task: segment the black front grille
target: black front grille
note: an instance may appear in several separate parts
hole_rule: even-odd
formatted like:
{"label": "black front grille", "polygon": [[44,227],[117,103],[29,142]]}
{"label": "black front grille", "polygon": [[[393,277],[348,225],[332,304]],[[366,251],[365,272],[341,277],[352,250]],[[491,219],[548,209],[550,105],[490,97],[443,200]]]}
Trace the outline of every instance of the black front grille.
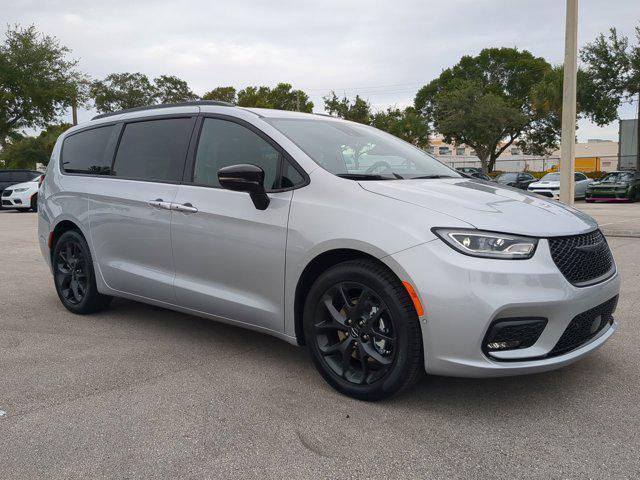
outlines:
{"label": "black front grille", "polygon": [[552,257],[555,263],[568,281],[577,286],[586,286],[604,280],[614,273],[614,261],[604,235],[598,230],[586,234],[567,237],[548,238]]}
{"label": "black front grille", "polygon": [[567,327],[557,343],[547,356],[557,356],[575,349],[581,346],[595,336],[614,320],[612,316],[617,306],[618,296],[615,296],[606,302],[574,317]]}
{"label": "black front grille", "polygon": [[7,189],[3,191],[2,195],[3,197],[7,197],[11,195],[12,194],[12,190],[9,190]]}

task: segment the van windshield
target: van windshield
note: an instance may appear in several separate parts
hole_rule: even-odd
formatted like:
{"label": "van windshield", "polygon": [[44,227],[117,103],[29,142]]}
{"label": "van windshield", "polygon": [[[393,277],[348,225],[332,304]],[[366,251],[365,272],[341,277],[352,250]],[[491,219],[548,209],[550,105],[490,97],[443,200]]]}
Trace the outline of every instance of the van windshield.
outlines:
{"label": "van windshield", "polygon": [[458,173],[425,152],[391,135],[371,127],[354,123],[317,119],[271,118],[266,120],[294,143],[324,169],[338,176],[359,180],[428,178],[463,177]]}

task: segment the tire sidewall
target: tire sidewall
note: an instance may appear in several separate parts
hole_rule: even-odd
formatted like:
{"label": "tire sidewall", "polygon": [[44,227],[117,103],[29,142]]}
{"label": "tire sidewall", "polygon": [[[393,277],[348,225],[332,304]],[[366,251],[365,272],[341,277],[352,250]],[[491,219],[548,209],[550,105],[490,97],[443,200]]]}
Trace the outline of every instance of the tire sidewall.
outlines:
{"label": "tire sidewall", "polygon": [[[338,265],[321,274],[311,288],[306,300],[303,316],[303,326],[305,341],[315,365],[325,380],[337,390],[350,396],[365,400],[375,400],[388,397],[401,388],[406,382],[409,371],[410,351],[416,347],[410,343],[411,330],[408,326],[407,322],[418,322],[417,315],[406,308],[398,297],[398,290],[387,280],[361,265],[347,263]],[[334,373],[324,359],[318,347],[313,329],[313,325],[318,304],[327,290],[340,282],[351,282],[360,283],[372,289],[386,305],[392,317],[393,325],[397,340],[394,363],[389,372],[381,379],[370,385],[358,385],[343,379]]]}

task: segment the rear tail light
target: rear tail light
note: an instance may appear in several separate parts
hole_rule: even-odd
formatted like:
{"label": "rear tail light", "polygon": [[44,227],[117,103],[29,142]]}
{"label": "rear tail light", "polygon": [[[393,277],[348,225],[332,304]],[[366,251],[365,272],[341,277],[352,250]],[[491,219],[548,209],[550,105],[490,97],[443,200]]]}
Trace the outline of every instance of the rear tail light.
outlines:
{"label": "rear tail light", "polygon": [[40,188],[41,187],[43,183],[45,178],[45,174],[42,174],[39,179],[38,182],[38,188]]}

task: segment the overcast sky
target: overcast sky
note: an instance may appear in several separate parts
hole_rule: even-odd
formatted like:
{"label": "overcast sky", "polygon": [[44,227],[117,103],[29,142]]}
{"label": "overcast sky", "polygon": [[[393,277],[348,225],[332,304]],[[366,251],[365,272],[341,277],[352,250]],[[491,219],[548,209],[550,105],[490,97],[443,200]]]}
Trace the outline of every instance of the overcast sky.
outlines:
{"label": "overcast sky", "polygon": [[[202,1],[129,0],[89,1],[69,0],[48,1],[0,0],[0,24],[35,24],[38,30],[55,36],[72,50],[81,70],[98,79],[112,72],[142,72],[151,77],[167,73],[185,79],[196,93],[201,94],[215,86],[232,85],[238,88],[259,84],[274,85],[282,80],[310,93],[317,111],[323,111],[322,97],[331,90],[350,96],[360,93],[377,109],[396,104],[400,106],[411,104],[417,90],[465,54],[475,54],[485,47],[515,47],[528,50],[554,64],[563,62],[565,0],[471,0],[411,1],[340,0]],[[634,25],[640,25],[640,0],[580,0],[579,47],[613,26],[631,37]],[[578,138],[617,138],[617,122],[602,128],[581,121]],[[635,107],[627,104],[620,112],[621,118],[634,118]],[[90,118],[91,112],[81,112],[80,121]]]}

